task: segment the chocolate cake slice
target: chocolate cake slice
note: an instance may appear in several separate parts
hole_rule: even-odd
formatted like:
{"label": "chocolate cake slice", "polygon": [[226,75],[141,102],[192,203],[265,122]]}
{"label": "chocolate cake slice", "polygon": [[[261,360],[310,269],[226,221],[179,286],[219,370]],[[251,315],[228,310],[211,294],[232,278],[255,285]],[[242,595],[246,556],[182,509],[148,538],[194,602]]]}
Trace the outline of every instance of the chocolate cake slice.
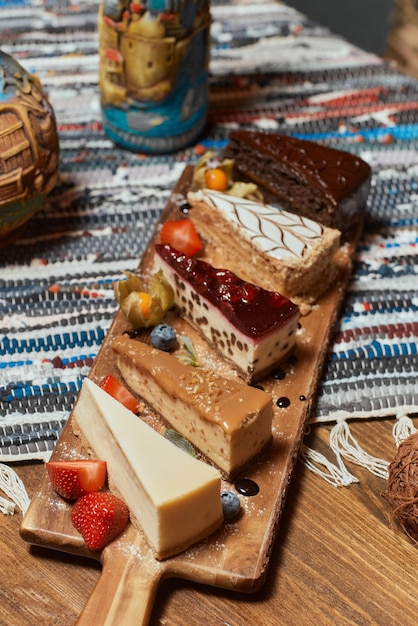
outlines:
{"label": "chocolate cake slice", "polygon": [[371,168],[365,161],[353,154],[316,143],[270,132],[238,130],[230,133],[229,142],[224,151],[224,157],[234,159],[237,176],[246,178],[254,182],[267,192],[266,199],[271,203],[276,198],[286,204],[286,208],[317,221],[327,226],[346,232],[361,220],[370,188]]}
{"label": "chocolate cake slice", "polygon": [[155,266],[163,271],[165,278],[173,288],[175,302],[183,315],[213,347],[231,363],[246,382],[252,383],[268,374],[295,347],[295,331],[299,318],[299,307],[279,293],[269,291],[238,278],[234,273],[226,269],[216,269],[204,261],[189,257],[177,251],[169,245],[157,244],[156,249]]}

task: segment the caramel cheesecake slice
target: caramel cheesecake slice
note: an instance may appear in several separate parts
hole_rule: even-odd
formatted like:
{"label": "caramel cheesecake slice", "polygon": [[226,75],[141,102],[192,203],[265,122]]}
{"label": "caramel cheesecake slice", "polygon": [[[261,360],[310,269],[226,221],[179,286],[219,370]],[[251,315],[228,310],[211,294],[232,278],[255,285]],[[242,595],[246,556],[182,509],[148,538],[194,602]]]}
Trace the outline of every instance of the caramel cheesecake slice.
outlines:
{"label": "caramel cheesecake slice", "polygon": [[162,270],[165,278],[174,291],[174,300],[184,318],[223,356],[231,362],[241,376],[249,383],[257,382],[275,368],[295,346],[295,333],[300,315],[298,306],[277,292],[271,292],[241,279],[228,269],[217,269],[205,262],[180,253],[170,246],[156,244],[155,268]]}
{"label": "caramel cheesecake slice", "polygon": [[107,463],[109,487],[125,501],[129,508],[132,522],[142,529],[157,559],[163,559],[182,552],[194,543],[206,537],[222,524],[223,519],[221,499],[221,476],[218,470],[186,453],[158,433],[92,381],[85,378],[73,414],[73,429],[76,435],[80,436],[85,447]]}
{"label": "caramel cheesecake slice", "polygon": [[239,130],[230,132],[229,141],[223,155],[234,160],[236,172],[239,176],[247,178],[272,194],[269,198],[285,202],[288,208],[294,210],[299,214],[344,232],[359,222],[364,214],[371,181],[371,168],[366,162],[356,155],[314,142],[276,133],[259,131]]}
{"label": "caramel cheesecake slice", "polygon": [[112,347],[117,356],[117,365],[126,383],[134,393],[140,396],[176,430],[188,440],[228,476],[246,464],[271,442],[272,435],[272,400],[269,394],[259,389],[248,386],[238,379],[231,380],[220,377],[213,371],[207,371],[184,363],[171,354],[153,348],[148,345],[123,335],[113,340]]}
{"label": "caramel cheesecake slice", "polygon": [[259,285],[265,289],[277,291],[297,304],[312,304],[330,285],[335,279],[336,273],[334,257],[340,246],[340,231],[274,206],[207,189],[189,193],[187,197],[191,207],[188,214],[198,231],[221,255],[225,262],[225,266],[245,280]]}

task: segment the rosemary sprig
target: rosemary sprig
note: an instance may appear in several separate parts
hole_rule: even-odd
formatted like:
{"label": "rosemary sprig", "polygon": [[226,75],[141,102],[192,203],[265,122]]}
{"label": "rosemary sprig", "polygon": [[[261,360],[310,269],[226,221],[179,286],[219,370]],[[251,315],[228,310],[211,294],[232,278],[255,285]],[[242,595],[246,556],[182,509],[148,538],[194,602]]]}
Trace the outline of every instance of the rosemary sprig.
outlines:
{"label": "rosemary sprig", "polygon": [[178,354],[177,357],[180,360],[185,363],[196,367],[199,366],[199,362],[192,340],[188,337],[179,337],[185,351],[185,354]]}
{"label": "rosemary sprig", "polygon": [[175,445],[184,451],[192,456],[196,457],[196,452],[192,444],[178,432],[172,429],[167,429],[164,434],[164,437],[170,441]]}

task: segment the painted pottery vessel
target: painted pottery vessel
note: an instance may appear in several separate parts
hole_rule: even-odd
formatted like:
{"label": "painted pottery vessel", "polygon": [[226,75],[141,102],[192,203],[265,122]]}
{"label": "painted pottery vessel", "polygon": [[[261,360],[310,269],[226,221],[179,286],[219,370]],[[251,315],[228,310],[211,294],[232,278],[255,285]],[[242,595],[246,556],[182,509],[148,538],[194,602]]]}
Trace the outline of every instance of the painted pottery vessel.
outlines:
{"label": "painted pottery vessel", "polygon": [[100,66],[99,81],[102,113],[105,132],[115,143],[124,148],[140,152],[159,154],[176,151],[193,143],[201,133],[206,123],[208,100],[208,66],[210,17],[209,0],[147,0],[139,2],[104,0],[100,4],[98,20]]}

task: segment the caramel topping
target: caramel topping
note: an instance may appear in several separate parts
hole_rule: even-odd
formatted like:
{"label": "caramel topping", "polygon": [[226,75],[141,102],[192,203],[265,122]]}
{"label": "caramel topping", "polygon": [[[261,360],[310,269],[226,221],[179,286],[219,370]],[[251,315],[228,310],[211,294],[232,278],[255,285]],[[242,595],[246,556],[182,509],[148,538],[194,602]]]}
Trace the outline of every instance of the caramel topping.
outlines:
{"label": "caramel topping", "polygon": [[205,420],[218,424],[225,432],[232,433],[240,428],[244,421],[256,415],[272,402],[270,396],[262,390],[249,386],[238,380],[225,379],[218,376],[215,372],[203,370],[183,363],[170,354],[157,350],[141,342],[131,339],[126,336],[119,336],[112,342],[112,347],[127,365],[133,367],[140,373],[145,373],[152,377],[164,393],[176,398],[189,405]]}

